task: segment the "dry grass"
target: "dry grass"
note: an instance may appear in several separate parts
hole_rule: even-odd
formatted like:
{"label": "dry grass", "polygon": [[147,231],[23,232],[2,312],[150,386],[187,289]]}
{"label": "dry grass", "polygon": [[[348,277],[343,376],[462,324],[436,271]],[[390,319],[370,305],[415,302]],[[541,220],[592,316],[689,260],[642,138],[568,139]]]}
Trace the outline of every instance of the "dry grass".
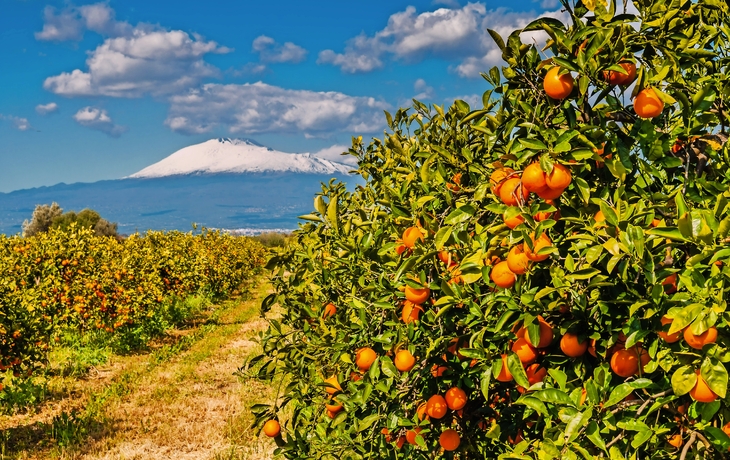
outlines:
{"label": "dry grass", "polygon": [[[23,460],[53,458],[75,460],[128,460],[165,459],[264,460],[273,458],[274,443],[249,430],[253,418],[248,409],[251,404],[269,401],[273,396],[271,389],[255,381],[241,381],[234,373],[257,348],[253,338],[266,327],[266,322],[257,317],[259,305],[269,286],[260,285],[250,300],[226,304],[216,320],[195,331],[196,337],[187,349],[157,363],[152,354],[112,358],[109,363],[90,373],[87,379],[64,379],[55,383],[55,395],[34,414],[0,418],[0,435],[8,432],[18,448],[7,454],[0,452],[0,457]],[[80,414],[82,442],[66,447],[58,445],[58,427],[73,430],[75,421],[66,424],[58,422],[58,416],[76,409]],[[56,433],[51,440],[46,439],[50,426]]]}

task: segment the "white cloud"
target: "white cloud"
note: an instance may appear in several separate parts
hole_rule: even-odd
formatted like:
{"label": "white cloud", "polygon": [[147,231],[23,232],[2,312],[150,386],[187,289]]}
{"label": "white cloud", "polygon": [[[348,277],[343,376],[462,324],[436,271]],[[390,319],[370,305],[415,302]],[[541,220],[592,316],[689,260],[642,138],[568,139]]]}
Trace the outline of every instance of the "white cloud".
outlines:
{"label": "white cloud", "polygon": [[56,112],[58,109],[58,104],[54,102],[51,102],[47,104],[40,104],[35,107],[36,112],[41,115],[47,115]]}
{"label": "white cloud", "polygon": [[[505,37],[514,30],[523,27],[538,17],[546,16],[568,19],[561,11],[543,13],[531,12],[511,12],[503,8],[488,11],[484,3],[470,3],[462,7],[448,1],[452,8],[441,8],[419,14],[411,5],[404,11],[393,14],[389,19],[386,27],[372,36],[362,34],[348,41],[342,54],[331,50],[325,50],[319,53],[318,63],[338,66],[347,73],[369,72],[385,66],[383,60],[387,57],[408,62],[413,62],[432,56],[461,61],[453,70],[462,77],[475,77],[485,70],[501,61],[501,53],[487,32],[487,28],[495,29]],[[535,34],[525,34],[524,39],[531,41]]]}
{"label": "white cloud", "polygon": [[291,42],[287,42],[282,45],[278,44],[273,38],[262,35],[253,40],[252,49],[259,54],[261,62],[268,63],[298,63],[305,60],[308,52],[303,48]]}
{"label": "white cloud", "polygon": [[482,95],[471,94],[469,95],[462,95],[451,98],[445,99],[446,104],[449,106],[454,103],[454,101],[458,100],[462,100],[468,103],[471,109],[474,110],[483,108],[483,102]]}
{"label": "white cloud", "polygon": [[171,105],[169,114],[165,124],[175,131],[190,134],[207,133],[218,127],[225,127],[231,133],[268,133],[301,132],[311,136],[342,131],[357,133],[375,132],[384,126],[382,111],[388,108],[388,104],[370,97],[355,97],[336,92],[320,92],[286,89],[258,82],[253,84],[207,84],[186,94],[175,95],[170,98]]}
{"label": "white cloud", "polygon": [[312,156],[331,161],[342,163],[353,166],[357,166],[357,159],[351,155],[342,155],[343,152],[347,152],[350,148],[350,145],[341,145],[337,144],[320,150],[312,154]]}
{"label": "white cloud", "polygon": [[421,101],[434,98],[434,88],[428,85],[424,79],[420,78],[414,82],[414,91],[418,93],[412,98]]}
{"label": "white cloud", "polygon": [[35,34],[36,39],[44,41],[77,41],[82,39],[86,29],[109,36],[119,36],[131,33],[132,26],[125,22],[115,21],[115,12],[105,2],[78,7],[70,6],[61,11],[51,6],[47,6],[44,10],[44,22],[43,29]]}
{"label": "white cloud", "polygon": [[0,120],[5,120],[11,122],[14,128],[20,131],[26,131],[32,129],[32,127],[28,119],[20,117],[10,115],[6,115],[0,114]]}
{"label": "white cloud", "polygon": [[112,137],[118,137],[123,133],[127,131],[126,127],[115,124],[108,114],[106,110],[88,106],[79,110],[73,117],[75,121],[81,125],[94,130],[100,131]]}

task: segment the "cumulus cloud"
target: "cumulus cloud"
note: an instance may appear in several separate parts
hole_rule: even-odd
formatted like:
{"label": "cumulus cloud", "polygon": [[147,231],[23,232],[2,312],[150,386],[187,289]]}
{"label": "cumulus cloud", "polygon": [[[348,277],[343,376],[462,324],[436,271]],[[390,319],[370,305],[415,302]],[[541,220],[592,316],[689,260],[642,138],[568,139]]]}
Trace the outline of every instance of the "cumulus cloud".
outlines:
{"label": "cumulus cloud", "polygon": [[126,127],[115,124],[108,114],[106,110],[88,106],[79,110],[73,117],[76,122],[85,127],[102,132],[112,137],[118,137],[122,134],[127,131]]}
{"label": "cumulus cloud", "polygon": [[0,120],[10,121],[14,128],[20,131],[26,131],[32,129],[32,127],[28,119],[20,117],[10,115],[6,115],[0,114]]}
{"label": "cumulus cloud", "polygon": [[342,163],[353,166],[357,166],[357,159],[350,155],[342,155],[343,152],[347,152],[351,145],[338,144],[325,148],[314,153],[312,155],[319,158],[331,161]]}
{"label": "cumulus cloud", "polygon": [[428,85],[424,79],[420,78],[414,82],[414,89],[417,93],[413,98],[417,100],[422,101],[428,99],[432,99],[434,95],[434,88]]}
{"label": "cumulus cloud", "polygon": [[304,133],[311,136],[343,131],[362,133],[375,132],[383,128],[382,111],[390,107],[385,102],[369,97],[355,97],[337,92],[320,92],[286,89],[258,82],[251,84],[207,84],[181,95],[175,95],[170,98],[171,108],[165,124],[174,131],[189,134],[207,133],[218,127],[225,127],[231,133]]}
{"label": "cumulus cloud", "polygon": [[273,38],[262,35],[253,40],[252,49],[259,54],[260,61],[266,63],[298,63],[305,60],[308,52],[303,48],[291,42],[287,42],[282,45],[276,42]]}
{"label": "cumulus cloud", "polygon": [[44,104],[40,104],[35,107],[36,112],[41,115],[47,115],[58,111],[58,104],[54,102],[50,102],[52,103]]}
{"label": "cumulus cloud", "polygon": [[[342,54],[331,50],[319,52],[318,63],[338,66],[347,73],[369,72],[383,67],[385,58],[389,57],[407,62],[416,62],[432,55],[462,62],[451,70],[464,77],[475,77],[489,66],[500,62],[501,53],[487,32],[487,28],[494,29],[506,36],[514,30],[525,26],[539,16],[548,16],[567,19],[565,15],[559,11],[545,13],[529,12],[512,12],[503,8],[488,11],[484,3],[470,3],[462,7],[443,8],[419,14],[411,5],[404,11],[393,14],[389,19],[386,27],[372,36],[362,34],[348,41]],[[532,36],[525,36],[528,41]]]}
{"label": "cumulus cloud", "polygon": [[44,41],[77,41],[82,39],[86,29],[102,34],[112,36],[120,36],[131,32],[132,26],[125,22],[116,21],[114,11],[105,2],[78,7],[70,6],[60,11],[52,6],[47,6],[44,10],[44,22],[43,29],[35,34],[36,39]]}

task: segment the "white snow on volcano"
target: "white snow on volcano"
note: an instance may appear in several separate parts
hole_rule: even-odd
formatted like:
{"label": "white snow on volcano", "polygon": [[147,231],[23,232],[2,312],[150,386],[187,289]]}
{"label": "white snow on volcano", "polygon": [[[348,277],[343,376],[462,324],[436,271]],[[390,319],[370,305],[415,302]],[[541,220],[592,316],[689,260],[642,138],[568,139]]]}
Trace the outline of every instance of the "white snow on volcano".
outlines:
{"label": "white snow on volcano", "polygon": [[310,153],[293,154],[273,150],[250,140],[219,138],[183,148],[160,161],[133,174],[128,178],[151,178],[177,175],[261,172],[288,172],[316,174],[346,174],[353,169],[352,166],[322,158]]}

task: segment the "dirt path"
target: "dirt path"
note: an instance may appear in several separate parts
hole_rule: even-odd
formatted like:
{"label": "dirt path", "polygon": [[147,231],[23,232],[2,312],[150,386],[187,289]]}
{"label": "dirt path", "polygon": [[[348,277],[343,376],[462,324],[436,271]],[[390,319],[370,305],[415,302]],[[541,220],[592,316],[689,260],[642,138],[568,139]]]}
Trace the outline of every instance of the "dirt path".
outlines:
{"label": "dirt path", "polygon": [[[227,303],[205,324],[182,335],[178,343],[162,351],[130,357],[116,357],[85,379],[70,383],[73,387],[66,390],[67,397],[43,406],[38,413],[0,421],[0,428],[14,426],[1,432],[11,443],[14,436],[27,445],[18,450],[9,446],[10,453],[0,452],[0,458],[35,459],[121,460],[172,459],[263,460],[272,458],[274,444],[249,430],[252,420],[249,408],[251,404],[270,401],[273,391],[254,380],[242,380],[233,374],[258,347],[253,338],[267,325],[258,315],[259,306],[269,286],[261,283],[249,300]],[[73,408],[81,415],[67,417]]]}

